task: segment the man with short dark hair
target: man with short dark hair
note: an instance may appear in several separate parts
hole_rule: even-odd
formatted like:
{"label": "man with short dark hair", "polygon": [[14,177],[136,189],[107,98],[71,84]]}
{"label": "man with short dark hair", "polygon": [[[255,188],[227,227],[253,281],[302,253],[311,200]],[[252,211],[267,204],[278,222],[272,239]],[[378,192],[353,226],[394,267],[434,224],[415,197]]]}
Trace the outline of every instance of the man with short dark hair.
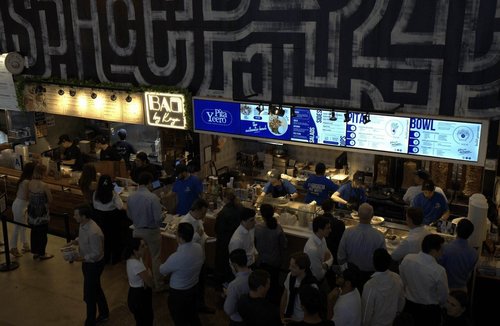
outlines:
{"label": "man with short dark hair", "polygon": [[243,207],[241,213],[240,220],[240,224],[232,236],[228,246],[228,251],[231,252],[236,249],[244,249],[246,253],[247,257],[247,265],[252,268],[256,260],[256,256],[258,253],[255,247],[255,238],[254,231],[256,222],[255,219],[255,210],[249,208]]}
{"label": "man with short dark hair", "polygon": [[70,166],[73,170],[78,171],[82,170],[83,164],[83,157],[80,148],[77,146],[78,140],[73,140],[66,134],[64,134],[59,137],[59,141],[58,143],[63,149],[61,160],[62,160],[62,164]]}
{"label": "man with short dark hair", "polygon": [[125,162],[127,169],[127,170],[131,170],[130,155],[134,153],[135,155],[136,151],[132,144],[126,140],[127,136],[127,131],[123,128],[118,130],[117,134],[119,138],[119,140],[114,143],[113,147],[115,147],[118,153]]}
{"label": "man with short dark hair", "polygon": [[[76,261],[82,261],[82,269],[84,280],[84,300],[87,306],[87,311],[85,325],[87,326],[96,325],[97,322],[106,321],[109,317],[109,310],[105,296],[101,286],[100,278],[105,265],[104,256],[104,236],[100,228],[92,219],[92,209],[87,205],[82,205],[74,209],[74,219],[80,224],[78,237],[69,244],[79,245],[79,256]],[[96,304],[100,315],[96,319]]]}
{"label": "man with short dark hair", "polygon": [[101,135],[96,138],[96,149],[100,150],[100,161],[120,161],[121,157],[116,148],[112,146],[110,146],[108,137],[104,136],[105,135]]}
{"label": "man with short dark hair", "polygon": [[197,287],[199,279],[199,275],[203,262],[203,254],[201,246],[193,241],[194,230],[191,224],[187,223],[179,223],[177,231],[177,237],[178,247],[175,253],[169,256],[167,260],[160,266],[160,273],[165,276],[171,273],[170,280],[170,286],[168,300],[168,305],[170,313],[175,325],[201,325],[198,315],[197,306]]}
{"label": "man with short dark hair", "polygon": [[177,165],[175,170],[177,175],[177,179],[174,183],[172,190],[177,196],[176,204],[176,214],[183,215],[187,214],[195,200],[199,198],[203,191],[203,186],[201,180],[197,177],[191,174],[188,170],[187,166],[183,164]]}
{"label": "man with short dark hair", "polygon": [[437,259],[442,255],[442,247],[444,243],[444,238],[436,234],[430,234],[425,236],[422,242],[422,249],[419,253],[406,255],[399,267],[399,272],[405,288],[405,292],[406,302],[404,311],[413,315],[416,325],[436,326],[441,324],[441,308],[445,306],[449,292],[446,271],[442,266],[438,264]]}
{"label": "man with short dark hair", "polygon": [[[430,174],[426,171],[422,169],[418,170],[414,173],[414,186],[410,186],[405,193],[403,197],[403,200],[408,204],[412,205],[415,197],[422,192],[422,186],[423,182],[429,179],[430,179]],[[447,201],[446,195],[445,194],[441,187],[436,186],[435,191],[443,195],[446,201]]]}
{"label": "man with short dark hair", "polygon": [[235,279],[229,283],[226,292],[226,298],[224,304],[224,310],[230,319],[230,326],[243,325],[243,320],[237,310],[238,300],[244,295],[249,293],[248,279],[251,271],[247,266],[247,257],[244,249],[234,249],[229,255],[230,262],[235,272]]}
{"label": "man with short dark hair", "polygon": [[337,274],[336,281],[337,288],[336,286],[328,295],[328,317],[338,325],[361,325],[361,298],[359,290],[358,292],[359,283],[359,269],[355,264],[348,263],[347,268],[340,273]]}
{"label": "man with short dark hair", "polygon": [[421,244],[423,239],[429,232],[422,223],[423,221],[423,212],[421,208],[413,207],[409,207],[406,211],[406,222],[409,228],[409,232],[407,237],[400,242],[400,243],[392,253],[392,258],[395,262],[400,263],[405,256],[410,253],[418,253],[421,249]]}
{"label": "man with short dark hair", "polygon": [[308,255],[311,262],[311,269],[312,273],[319,283],[323,282],[326,272],[329,270],[333,263],[333,257],[327,246],[325,238],[328,236],[331,231],[331,227],[328,218],[321,216],[319,216],[313,219],[313,233],[307,241],[304,247],[304,252]]}
{"label": "man with short dark hair", "polygon": [[320,205],[333,193],[339,188],[336,184],[325,176],[326,167],[325,164],[320,162],[316,164],[315,171],[316,174],[308,177],[304,184],[304,188],[307,192],[305,199],[305,203],[309,203],[313,201]]}
{"label": "man with short dark hair", "polygon": [[162,221],[162,209],[159,197],[152,193],[149,188],[153,177],[149,172],[144,172],[139,175],[137,190],[130,195],[127,200],[127,210],[128,216],[132,221],[134,226],[133,237],[144,239],[148,247],[151,256],[152,264],[152,271],[155,282],[155,291],[162,291],[164,288],[163,279],[159,272],[159,264],[158,260],[160,255],[161,243],[160,225]]}
{"label": "man with short dark hair", "polygon": [[338,203],[339,208],[357,210],[359,206],[367,201],[367,197],[366,192],[363,186],[364,179],[363,174],[358,172],[353,175],[353,180],[342,185],[331,197],[334,201]]}
{"label": "man with short dark hair", "polygon": [[324,213],[323,216],[328,218],[330,223],[331,231],[326,238],[326,242],[328,248],[332,254],[333,258],[333,264],[336,265],[338,264],[337,254],[340,241],[345,230],[345,223],[333,215],[333,211],[335,203],[331,198],[326,198],[321,205],[321,206]]}
{"label": "man with short dark hair", "polygon": [[238,303],[238,312],[242,318],[246,326],[277,326],[282,325],[281,322],[278,309],[265,298],[270,286],[270,276],[268,272],[261,270],[254,270],[249,276],[248,280],[249,290],[249,294],[241,297]]}
{"label": "man with short dark hair", "polygon": [[412,207],[418,207],[422,208],[424,216],[424,224],[428,225],[438,220],[447,221],[450,213],[447,201],[443,195],[435,191],[435,186],[433,181],[429,179],[423,182],[422,187],[422,193],[418,194],[413,201]]}
{"label": "man with short dark hair", "polygon": [[478,251],[468,244],[468,239],[474,231],[474,225],[470,220],[463,218],[458,222],[456,230],[457,238],[444,246],[442,255],[438,261],[446,269],[448,280],[448,285],[451,290],[457,290],[458,289],[467,291],[467,284],[473,272],[478,260]]}

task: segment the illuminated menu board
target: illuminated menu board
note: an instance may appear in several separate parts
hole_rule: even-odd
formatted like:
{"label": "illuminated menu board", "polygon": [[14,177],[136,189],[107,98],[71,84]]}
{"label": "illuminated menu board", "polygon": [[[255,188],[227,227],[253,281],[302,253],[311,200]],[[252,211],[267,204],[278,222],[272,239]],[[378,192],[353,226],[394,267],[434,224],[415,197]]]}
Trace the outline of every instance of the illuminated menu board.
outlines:
{"label": "illuminated menu board", "polygon": [[480,139],[487,139],[488,121],[467,121],[434,119],[429,117],[414,117],[394,115],[370,114],[370,121],[365,120],[364,113],[350,112],[345,120],[345,112],[326,109],[295,107],[292,111],[291,107],[282,107],[278,112],[266,105],[195,98],[193,102],[194,131],[231,134],[244,137],[274,140],[290,143],[312,144],[328,147],[337,147],[343,150],[368,150],[376,153],[383,152],[392,155],[415,157],[420,156],[438,160],[457,160],[467,163],[483,165],[486,154],[486,142]]}

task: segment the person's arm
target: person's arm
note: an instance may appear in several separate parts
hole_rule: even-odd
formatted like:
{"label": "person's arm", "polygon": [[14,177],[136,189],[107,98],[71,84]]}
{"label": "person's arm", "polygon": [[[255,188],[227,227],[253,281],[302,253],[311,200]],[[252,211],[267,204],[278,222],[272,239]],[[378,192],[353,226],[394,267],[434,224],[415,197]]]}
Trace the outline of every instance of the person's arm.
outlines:
{"label": "person's arm", "polygon": [[287,303],[288,294],[288,290],[285,288],[283,291],[280,302],[280,314],[281,320],[284,320],[285,316],[286,309]]}
{"label": "person's arm", "polygon": [[148,287],[153,288],[154,284],[152,274],[150,269],[146,269],[138,274],[144,282]]}
{"label": "person's arm", "polygon": [[331,267],[333,264],[333,256],[330,250],[328,248],[325,253],[324,265],[325,264],[327,265],[327,269],[331,268]]}
{"label": "person's arm", "polygon": [[177,261],[177,253],[173,253],[173,254],[169,256],[167,260],[162,264],[160,265],[159,270],[162,275],[166,276],[176,270],[178,265],[179,265]]}
{"label": "person's arm", "polygon": [[342,265],[347,262],[347,257],[346,246],[345,242],[346,231],[345,231],[341,238],[338,248],[337,255],[337,261],[339,265]]}
{"label": "person's arm", "polygon": [[331,320],[334,315],[334,307],[341,293],[341,289],[339,287],[335,287],[327,296],[327,319],[330,320]]}
{"label": "person's arm", "polygon": [[116,208],[120,210],[122,210],[124,209],[124,205],[122,200],[119,195],[114,192],[113,195],[113,202]]}
{"label": "person's arm", "polygon": [[290,196],[290,198],[294,199],[298,197],[298,195],[296,187],[290,182],[285,180],[286,182],[283,183],[285,189]]}
{"label": "person's arm", "polygon": [[367,290],[365,285],[365,288],[362,294],[362,306],[361,304],[362,312],[362,325],[364,326],[368,326],[372,324],[372,319],[374,312],[374,299],[375,294],[373,293],[373,289],[369,288]]}
{"label": "person's arm", "polygon": [[340,187],[331,197],[331,199],[338,203],[345,205],[349,204],[348,203],[348,201],[343,199],[341,196],[342,196],[343,187]]}
{"label": "person's arm", "polygon": [[44,187],[44,191],[46,195],[47,199],[47,204],[50,204],[52,202],[53,198],[51,191],[48,185],[44,183],[43,182]]}
{"label": "person's arm", "polygon": [[407,204],[411,204],[411,190],[410,192],[411,187],[409,187],[406,191],[403,197],[403,201]]}
{"label": "person's arm", "polygon": [[400,242],[400,243],[395,249],[392,253],[391,257],[392,257],[393,260],[399,263],[409,251],[409,244],[406,238]]}
{"label": "person's arm", "polygon": [[447,275],[445,270],[444,267],[438,277],[437,283],[437,287],[436,292],[439,298],[439,306],[444,307],[447,301],[449,292]]}
{"label": "person's arm", "polygon": [[449,215],[450,217],[450,212],[449,207],[444,196],[441,195],[442,199],[442,206],[444,211],[440,218],[440,219],[444,221],[448,221]]}
{"label": "person's arm", "polygon": [[158,197],[154,199],[156,200],[152,200],[152,210],[155,222],[158,224],[159,226],[163,219],[162,214],[162,209],[160,201],[160,200]]}
{"label": "person's arm", "polygon": [[233,284],[229,284],[229,285],[226,292],[226,299],[225,299],[223,308],[225,313],[230,317],[234,314],[237,313],[237,308],[238,294],[236,290],[232,285]]}
{"label": "person's arm", "polygon": [[313,274],[317,279],[320,282],[324,277],[326,271],[325,270],[323,266],[323,257],[320,257],[320,253],[316,250],[308,248],[305,248],[304,252],[308,255],[311,263],[310,267]]}
{"label": "person's arm", "polygon": [[85,261],[90,261],[97,262],[99,257],[101,256],[104,251],[103,248],[104,246],[103,237],[96,233],[95,233],[90,236],[89,243],[89,253],[88,253],[82,257]]}
{"label": "person's arm", "polygon": [[62,164],[67,165],[74,165],[76,163],[76,159],[69,159],[67,160],[62,160],[62,162],[61,160]]}

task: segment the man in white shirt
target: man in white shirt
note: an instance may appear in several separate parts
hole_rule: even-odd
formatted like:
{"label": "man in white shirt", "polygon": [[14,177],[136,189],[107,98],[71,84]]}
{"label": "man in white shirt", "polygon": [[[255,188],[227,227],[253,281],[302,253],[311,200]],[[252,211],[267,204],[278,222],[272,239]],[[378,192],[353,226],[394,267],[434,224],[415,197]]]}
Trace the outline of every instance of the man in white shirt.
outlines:
{"label": "man in white shirt", "polygon": [[413,315],[416,325],[436,326],[441,324],[441,307],[445,306],[449,293],[446,271],[442,266],[438,264],[437,260],[442,254],[442,247],[444,243],[444,238],[436,234],[430,234],[425,236],[422,242],[422,249],[419,253],[406,255],[399,267],[400,275],[404,285],[406,301],[404,311]]}
{"label": "man in white shirt", "polygon": [[357,288],[359,279],[359,269],[353,264],[347,264],[347,268],[336,276],[336,286],[328,295],[328,318],[335,322],[335,325],[361,326],[361,297]]}
{"label": "man in white shirt", "polygon": [[364,285],[362,297],[362,322],[363,326],[391,326],[396,315],[403,310],[405,302],[404,290],[402,281],[399,275],[389,270],[391,262],[391,257],[385,248],[377,248],[373,255],[373,261],[375,268],[375,272],[370,279]]}
{"label": "man in white shirt", "polygon": [[323,216],[319,216],[314,219],[312,225],[313,229],[313,233],[309,238],[304,247],[304,252],[308,255],[311,262],[311,269],[313,276],[318,280],[318,284],[322,282],[326,273],[331,267],[333,263],[333,257],[327,246],[325,238],[328,236],[331,231],[329,219]]}
{"label": "man in white shirt", "polygon": [[[415,173],[414,180],[415,186],[413,186],[409,187],[403,197],[403,201],[404,200],[406,204],[411,205],[413,204],[413,200],[416,196],[422,192],[422,186],[423,182],[429,179],[430,175],[427,171],[423,170],[417,170]],[[435,189],[436,192],[441,193],[444,197],[447,202],[447,198],[444,192],[440,187],[436,186]]]}
{"label": "man in white shirt", "polygon": [[160,267],[160,273],[165,276],[171,273],[170,280],[170,286],[168,300],[168,306],[170,313],[175,325],[201,325],[198,315],[197,304],[198,297],[197,286],[199,279],[199,274],[203,264],[204,259],[202,250],[200,245],[192,241],[194,233],[192,225],[188,223],[179,223],[177,233],[178,248]]}
{"label": "man in white shirt", "polygon": [[399,264],[406,255],[410,253],[416,253],[420,252],[421,248],[422,240],[429,232],[422,223],[423,223],[423,212],[421,208],[413,207],[409,207],[406,212],[406,222],[410,230],[409,231],[407,238],[402,240],[392,253],[392,259]]}
{"label": "man in white shirt", "polygon": [[[194,230],[193,242],[200,244],[205,258],[205,243],[208,237],[204,230],[203,221],[206,215],[208,208],[208,202],[200,197],[193,204],[189,212],[181,218],[180,223],[188,223],[192,225]],[[202,313],[215,313],[215,309],[207,306],[205,302],[205,284],[207,272],[205,263],[204,263],[200,272],[199,278],[198,289],[199,299],[198,303],[199,305],[198,310]]]}
{"label": "man in white shirt", "polygon": [[244,249],[247,255],[247,265],[252,268],[256,260],[257,250],[256,250],[254,241],[255,237],[255,223],[256,225],[255,216],[256,212],[252,209],[248,208],[243,208],[241,213],[240,220],[240,224],[232,236],[228,246],[228,251],[231,252],[236,249]]}

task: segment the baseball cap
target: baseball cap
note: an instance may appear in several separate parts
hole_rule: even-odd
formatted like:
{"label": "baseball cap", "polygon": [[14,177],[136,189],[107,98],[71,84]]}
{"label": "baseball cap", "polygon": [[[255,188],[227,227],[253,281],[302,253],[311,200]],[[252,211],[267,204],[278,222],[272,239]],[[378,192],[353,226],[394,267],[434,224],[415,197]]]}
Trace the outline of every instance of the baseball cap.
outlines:
{"label": "baseball cap", "polygon": [[122,128],[123,129],[119,129],[117,132],[117,135],[121,137],[125,136],[125,137],[127,136],[127,132],[126,130]]}
{"label": "baseball cap", "polygon": [[70,137],[66,134],[64,134],[60,136],[59,139],[58,145],[60,145],[64,142],[71,142],[71,141]]}
{"label": "baseball cap", "polygon": [[415,171],[415,175],[416,175],[423,180],[426,180],[430,178],[430,174],[426,171],[422,169],[418,169],[420,170]]}
{"label": "baseball cap", "polygon": [[281,172],[277,169],[272,169],[272,170],[268,172],[268,177],[271,179],[280,179],[281,177]]}

